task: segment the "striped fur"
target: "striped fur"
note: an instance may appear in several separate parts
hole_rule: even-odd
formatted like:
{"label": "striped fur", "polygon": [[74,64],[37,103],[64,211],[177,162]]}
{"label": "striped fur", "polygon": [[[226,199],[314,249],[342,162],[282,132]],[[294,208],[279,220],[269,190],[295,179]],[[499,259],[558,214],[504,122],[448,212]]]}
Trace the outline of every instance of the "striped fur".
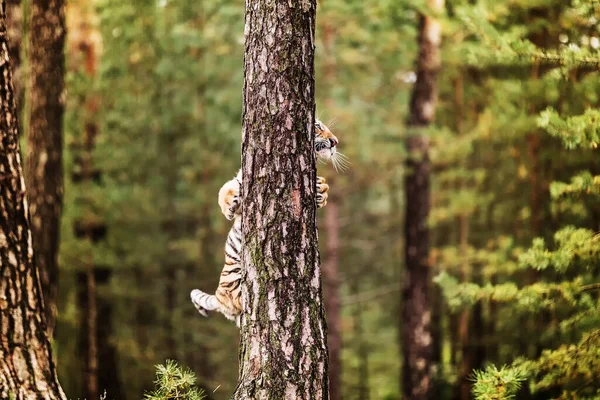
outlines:
{"label": "striped fur", "polygon": [[[211,295],[196,289],[191,292],[191,300],[202,316],[208,316],[208,311],[216,311],[222,314],[227,318],[234,321],[239,327],[242,309],[241,304],[241,290],[242,276],[241,253],[242,234],[241,229],[241,202],[240,189],[242,182],[242,174],[241,169],[234,178],[223,185],[219,192],[219,205],[226,218],[234,221],[233,225],[228,234],[225,246],[225,264],[221,273],[218,287],[214,295]],[[322,122],[317,120],[315,124],[315,152],[318,158],[324,160],[329,160],[335,157],[338,140]],[[329,187],[323,177],[317,177],[317,184],[316,199],[318,208],[326,206]]]}

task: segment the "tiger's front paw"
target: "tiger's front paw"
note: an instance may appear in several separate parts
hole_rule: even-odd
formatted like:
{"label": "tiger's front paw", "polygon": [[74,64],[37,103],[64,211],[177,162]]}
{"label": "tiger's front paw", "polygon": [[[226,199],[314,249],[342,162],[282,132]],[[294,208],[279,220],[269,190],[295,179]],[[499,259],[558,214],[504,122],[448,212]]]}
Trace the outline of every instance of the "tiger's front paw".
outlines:
{"label": "tiger's front paw", "polygon": [[228,206],[227,206],[225,215],[228,220],[233,220],[239,209],[240,208],[241,200],[239,193],[237,193],[231,197],[231,200]]}
{"label": "tiger's front paw", "polygon": [[224,185],[221,189],[219,193],[219,205],[222,212],[228,220],[233,220],[235,216],[239,211],[241,203],[241,199],[240,194],[239,185],[234,179]]}
{"label": "tiger's front paw", "polygon": [[321,177],[317,177],[317,196],[316,194],[317,207],[320,208],[324,207],[327,203],[329,186],[326,182],[325,178]]}

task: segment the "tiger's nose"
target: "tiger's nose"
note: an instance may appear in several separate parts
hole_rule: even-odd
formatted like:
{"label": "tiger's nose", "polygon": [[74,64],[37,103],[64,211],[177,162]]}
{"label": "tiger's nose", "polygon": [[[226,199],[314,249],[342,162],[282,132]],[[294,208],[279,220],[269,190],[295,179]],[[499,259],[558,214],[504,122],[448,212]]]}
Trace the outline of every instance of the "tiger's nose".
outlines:
{"label": "tiger's nose", "polygon": [[337,139],[335,138],[331,138],[329,139],[331,146],[331,147],[335,147],[338,143]]}

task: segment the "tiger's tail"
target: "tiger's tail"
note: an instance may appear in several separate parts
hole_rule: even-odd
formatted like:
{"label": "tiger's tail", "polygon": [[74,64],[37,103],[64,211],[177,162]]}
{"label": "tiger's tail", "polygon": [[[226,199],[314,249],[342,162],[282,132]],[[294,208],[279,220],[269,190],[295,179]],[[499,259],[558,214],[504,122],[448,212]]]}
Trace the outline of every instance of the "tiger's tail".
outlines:
{"label": "tiger's tail", "polygon": [[190,294],[192,302],[201,315],[208,317],[207,311],[211,311],[218,310],[219,306],[217,299],[214,295],[210,295],[195,288]]}

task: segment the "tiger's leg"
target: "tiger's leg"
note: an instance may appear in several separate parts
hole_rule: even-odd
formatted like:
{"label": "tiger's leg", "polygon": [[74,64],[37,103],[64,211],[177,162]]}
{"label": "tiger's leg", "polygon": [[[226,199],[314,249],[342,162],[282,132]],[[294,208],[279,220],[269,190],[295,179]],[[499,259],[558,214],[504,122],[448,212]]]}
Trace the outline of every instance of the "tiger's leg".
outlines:
{"label": "tiger's leg", "polygon": [[201,315],[205,317],[209,317],[207,311],[216,311],[221,313],[227,318],[236,322],[239,327],[239,320],[241,312],[236,311],[232,311],[228,308],[219,303],[216,296],[208,294],[197,289],[194,289],[191,293],[191,298],[192,302]]}
{"label": "tiger's leg", "polygon": [[235,178],[225,183],[220,189],[218,197],[218,202],[222,212],[228,220],[233,220],[236,215],[240,213],[241,198],[240,194],[241,180],[241,169]]}
{"label": "tiger's leg", "polygon": [[321,177],[317,177],[317,196],[316,194],[317,207],[320,208],[324,207],[327,203],[329,186],[326,182],[325,178]]}
{"label": "tiger's leg", "polygon": [[197,289],[192,290],[190,296],[194,305],[200,314],[206,317],[208,316],[207,311],[218,311],[230,320],[237,321],[239,316],[242,312],[240,285],[242,281],[241,268],[240,263],[234,263],[230,265],[225,264],[219,280],[219,286],[214,296]]}
{"label": "tiger's leg", "polygon": [[201,315],[205,317],[209,317],[207,311],[213,311],[218,309],[219,305],[217,300],[215,296],[206,293],[197,289],[193,289],[190,295],[192,302]]}
{"label": "tiger's leg", "polygon": [[200,313],[206,317],[208,311],[217,311],[225,315],[228,319],[235,320],[241,313],[240,288],[242,276],[241,261],[240,250],[241,252],[241,216],[238,215],[233,225],[228,234],[225,246],[225,264],[221,273],[218,287],[214,295],[209,295],[199,290],[195,290],[191,292],[192,301]]}
{"label": "tiger's leg", "polygon": [[191,292],[191,298],[192,302],[202,316],[208,317],[207,311],[216,311],[221,313],[230,320],[238,321],[238,318],[241,313],[240,291],[241,277],[241,267],[239,263],[235,263],[231,265],[226,264],[221,274],[219,284],[215,294],[211,295],[196,289]]}

